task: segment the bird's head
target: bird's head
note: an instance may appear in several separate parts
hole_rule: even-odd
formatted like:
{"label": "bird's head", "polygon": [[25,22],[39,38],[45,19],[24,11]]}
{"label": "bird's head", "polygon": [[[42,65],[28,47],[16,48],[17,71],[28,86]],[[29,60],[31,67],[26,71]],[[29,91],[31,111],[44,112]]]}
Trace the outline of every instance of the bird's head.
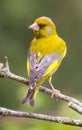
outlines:
{"label": "bird's head", "polygon": [[42,17],[37,18],[33,24],[29,26],[29,29],[32,29],[36,38],[39,38],[46,37],[51,35],[55,35],[56,33],[56,26],[55,25],[50,18],[44,16]]}

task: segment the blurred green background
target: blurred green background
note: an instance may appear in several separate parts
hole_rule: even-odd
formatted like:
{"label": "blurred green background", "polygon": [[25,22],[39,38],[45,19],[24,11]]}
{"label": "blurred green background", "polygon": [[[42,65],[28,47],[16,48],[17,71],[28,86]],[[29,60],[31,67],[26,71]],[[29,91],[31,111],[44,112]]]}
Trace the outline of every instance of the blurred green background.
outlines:
{"label": "blurred green background", "polygon": [[[70,96],[72,96],[82,101],[82,0],[28,0],[0,0],[0,62],[4,62],[4,56],[7,56],[9,60],[10,66],[11,71],[16,74],[24,77],[27,78],[26,65],[27,52],[28,48],[30,42],[33,37],[33,35],[32,31],[28,30],[27,27],[28,26],[33,23],[34,19],[40,16],[47,16],[51,18],[53,20],[57,27],[57,31],[60,36],[66,41],[68,50],[67,55],[63,61],[61,66],[54,76],[53,77],[53,84],[54,82],[56,88],[60,90],[61,92]],[[40,92],[38,94],[35,102],[35,106],[33,108],[28,104],[24,105],[21,105],[21,101],[25,96],[27,92],[27,88],[22,84],[7,78],[1,79],[0,77],[0,106],[5,107],[12,109],[24,111],[28,111],[47,114],[53,115],[66,116],[78,119],[82,119],[82,116],[81,116],[72,110],[70,110],[67,106],[67,104],[63,101],[52,99],[51,100],[50,96]],[[0,121],[0,130],[54,130],[52,129],[59,130],[81,130],[81,128],[63,125],[41,121],[30,119],[17,118],[5,117],[7,118],[2,118]],[[49,87],[49,86],[46,81],[43,86]]]}

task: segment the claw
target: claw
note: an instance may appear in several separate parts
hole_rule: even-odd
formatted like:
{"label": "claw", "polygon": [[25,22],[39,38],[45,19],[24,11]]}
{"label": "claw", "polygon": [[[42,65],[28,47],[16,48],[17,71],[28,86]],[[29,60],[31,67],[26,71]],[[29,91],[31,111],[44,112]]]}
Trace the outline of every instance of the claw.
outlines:
{"label": "claw", "polygon": [[55,94],[56,98],[59,93],[60,95],[60,91],[54,88],[53,87],[51,97],[52,99]]}
{"label": "claw", "polygon": [[52,97],[53,99],[53,97],[55,93],[55,89],[52,89],[51,99]]}

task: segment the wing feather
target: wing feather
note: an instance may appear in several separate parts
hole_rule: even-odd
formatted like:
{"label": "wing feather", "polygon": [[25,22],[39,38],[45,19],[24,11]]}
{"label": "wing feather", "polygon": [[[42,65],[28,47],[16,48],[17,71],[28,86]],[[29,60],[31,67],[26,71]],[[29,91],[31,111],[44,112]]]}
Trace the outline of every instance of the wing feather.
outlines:
{"label": "wing feather", "polygon": [[[30,52],[28,59],[29,57],[28,61],[30,61],[28,63],[30,67],[29,70],[30,68],[29,72],[30,80],[30,85],[34,84],[40,80],[43,76],[45,76],[52,71],[56,68],[57,64],[57,61],[58,63],[62,56],[61,54],[57,54],[53,53],[55,54],[51,54],[43,56],[42,55],[41,53],[41,59],[40,56],[40,52],[39,55],[32,52],[31,54]],[[52,67],[52,63],[53,63],[53,67]],[[51,67],[50,69],[50,65]],[[51,68],[52,68],[52,69],[51,71]]]}

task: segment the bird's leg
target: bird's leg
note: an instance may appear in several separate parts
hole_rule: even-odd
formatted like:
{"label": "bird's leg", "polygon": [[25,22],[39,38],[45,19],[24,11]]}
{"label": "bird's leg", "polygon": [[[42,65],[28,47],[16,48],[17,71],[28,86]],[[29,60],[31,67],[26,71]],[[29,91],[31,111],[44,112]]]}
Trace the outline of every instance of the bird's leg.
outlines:
{"label": "bird's leg", "polygon": [[56,95],[60,93],[60,91],[54,88],[53,84],[51,82],[51,77],[49,77],[48,81],[52,89],[52,93],[51,95],[52,99],[55,93]]}

